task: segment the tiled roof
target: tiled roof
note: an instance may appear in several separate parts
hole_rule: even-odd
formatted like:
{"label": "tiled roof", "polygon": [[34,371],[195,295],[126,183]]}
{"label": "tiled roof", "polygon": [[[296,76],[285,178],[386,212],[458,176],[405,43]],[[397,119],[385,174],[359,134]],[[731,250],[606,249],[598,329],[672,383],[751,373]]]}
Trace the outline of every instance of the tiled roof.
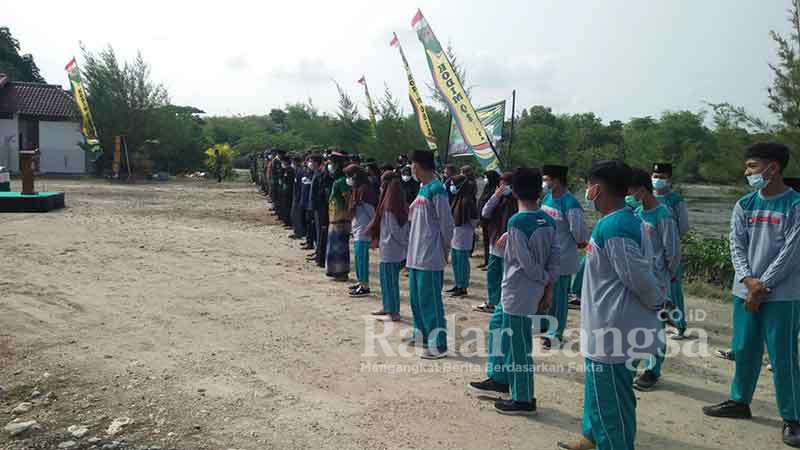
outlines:
{"label": "tiled roof", "polygon": [[0,88],[0,113],[15,113],[33,116],[74,120],[79,120],[78,111],[70,94],[57,85],[50,85],[42,83],[22,82],[10,81]]}

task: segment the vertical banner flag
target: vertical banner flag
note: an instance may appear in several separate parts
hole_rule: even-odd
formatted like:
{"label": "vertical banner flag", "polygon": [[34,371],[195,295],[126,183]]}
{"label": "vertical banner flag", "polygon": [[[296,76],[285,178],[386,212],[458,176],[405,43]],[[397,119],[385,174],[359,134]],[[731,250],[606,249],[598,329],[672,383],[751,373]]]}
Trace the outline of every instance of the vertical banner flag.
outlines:
{"label": "vertical banner flag", "polygon": [[370,116],[370,120],[373,128],[373,132],[376,132],[376,118],[373,104],[368,88],[365,76],[362,76],[358,81],[358,83],[364,86],[366,98],[367,98],[367,103]]}
{"label": "vertical banner flag", "polygon": [[[506,100],[481,107],[476,110],[478,116],[496,149],[499,151],[499,144],[502,139],[503,128],[505,119]],[[450,156],[458,157],[463,156],[470,156],[474,153],[465,142],[455,123],[453,118],[452,130],[448,144],[448,152]]]}
{"label": "vertical banner flag", "polygon": [[71,86],[74,99],[82,117],[82,131],[88,143],[93,145],[98,143],[96,130],[93,122],[78,68],[76,60],[73,56],[71,61],[65,66]]}
{"label": "vertical banner flag", "polygon": [[465,142],[471,149],[485,170],[499,170],[500,163],[488,139],[486,131],[467,95],[447,55],[420,10],[418,10],[412,21],[412,27],[417,31],[418,37],[424,47],[428,64],[435,85],[440,94],[445,98],[455,123]]}
{"label": "vertical banner flag", "polygon": [[[423,103],[422,98],[418,90],[402,47],[396,34],[393,34],[393,38],[390,43],[390,45],[399,49],[407,76],[409,88],[409,99],[415,112],[420,130],[430,150],[436,151],[437,147],[436,140],[431,123],[428,116]],[[438,159],[438,155],[435,157]]]}

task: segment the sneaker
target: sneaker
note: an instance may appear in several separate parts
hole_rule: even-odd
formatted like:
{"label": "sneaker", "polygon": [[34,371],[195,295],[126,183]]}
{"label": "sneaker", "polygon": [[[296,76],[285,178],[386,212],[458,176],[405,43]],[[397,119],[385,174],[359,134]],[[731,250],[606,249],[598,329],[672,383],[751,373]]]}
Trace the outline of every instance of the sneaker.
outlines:
{"label": "sneaker", "polygon": [[536,399],[534,398],[531,403],[523,402],[519,402],[511,400],[500,400],[495,402],[495,411],[503,415],[526,416],[532,416],[537,414],[536,405]]}
{"label": "sneaker", "polygon": [[728,400],[717,405],[706,406],[701,409],[706,416],[723,418],[746,419],[750,419],[752,416],[749,405],[735,402],[731,400]]}
{"label": "sneaker", "polygon": [[732,350],[728,349],[729,350],[718,350],[714,352],[714,355],[722,359],[724,359],[730,361],[735,361],[735,359],[734,354]]}
{"label": "sneaker", "polygon": [[685,334],[686,330],[685,328],[680,328],[678,329],[677,329],[675,334],[671,336],[672,339],[678,341],[685,340],[688,338]]}
{"label": "sneaker", "polygon": [[541,344],[543,349],[547,350],[551,349],[552,343],[551,339],[549,337],[543,336],[540,339]]}
{"label": "sneaker", "polygon": [[581,302],[580,299],[573,294],[569,295],[571,297],[568,303],[568,309],[579,310],[580,310],[581,306]]}
{"label": "sneaker", "polygon": [[388,313],[385,315],[378,316],[377,315],[376,320],[384,322],[398,322],[402,320],[402,319],[399,313]]}
{"label": "sneaker", "polygon": [[504,384],[498,383],[489,377],[488,379],[478,382],[470,382],[469,385],[472,390],[481,394],[498,397],[498,396],[502,399],[509,399],[510,388],[508,384]]}
{"label": "sneaker", "polygon": [[596,449],[596,445],[585,437],[580,438],[569,442],[558,442],[558,449],[571,450],[592,450]]}
{"label": "sneaker", "polygon": [[445,349],[439,348],[427,348],[420,357],[426,360],[436,360],[448,357],[446,347]]}
{"label": "sneaker", "polygon": [[458,290],[452,293],[451,296],[453,298],[459,298],[468,296],[468,292],[467,289],[458,289]]}
{"label": "sneaker", "polygon": [[651,370],[645,370],[642,374],[637,377],[634,382],[634,388],[640,391],[648,391],[652,390],[659,380]]}
{"label": "sneaker", "polygon": [[369,288],[359,287],[359,288],[355,290],[350,292],[349,296],[355,298],[370,296],[371,292]]}
{"label": "sneaker", "polygon": [[488,313],[490,314],[494,312],[494,306],[487,303],[483,303],[479,305],[478,305],[473,308],[474,311]]}
{"label": "sneaker", "polygon": [[459,289],[459,288],[455,286],[450,289],[446,290],[445,293],[453,293],[458,291]]}
{"label": "sneaker", "polygon": [[360,283],[358,284],[356,284],[349,287],[349,291],[354,291],[361,287]]}
{"label": "sneaker", "polygon": [[800,422],[784,422],[783,432],[782,437],[783,437],[783,441],[786,445],[797,448],[800,448]]}

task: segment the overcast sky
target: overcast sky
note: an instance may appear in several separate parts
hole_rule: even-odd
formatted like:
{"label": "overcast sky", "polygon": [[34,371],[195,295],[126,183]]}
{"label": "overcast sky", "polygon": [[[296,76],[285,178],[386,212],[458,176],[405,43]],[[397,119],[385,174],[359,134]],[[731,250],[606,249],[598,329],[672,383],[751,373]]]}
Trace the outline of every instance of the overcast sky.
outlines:
{"label": "overcast sky", "polygon": [[[398,33],[419,86],[431,80],[422,47],[409,23],[419,6],[442,43],[452,42],[466,68],[475,106],[511,97],[511,89],[517,89],[517,109],[543,103],[559,113],[594,112],[606,121],[661,114],[664,110],[702,109],[705,101],[734,103],[767,118],[766,89],[772,78],[767,63],[776,60],[774,43],[768,35],[771,29],[788,34],[787,11],[789,0],[569,0],[349,1],[248,1],[232,0],[212,2],[154,1],[121,2],[85,0],[76,3],[59,0],[3,10],[0,24],[9,26],[26,53],[32,53],[47,82],[68,85],[63,67],[73,55],[79,56],[79,40],[93,51],[111,44],[121,58],[131,59],[138,49],[151,64],[153,77],[167,86],[174,104],[196,106],[213,115],[260,114],[283,104],[311,99],[321,111],[335,112],[337,95],[332,79],[336,79],[365,110],[363,93],[356,81],[365,74],[374,98],[388,86],[409,113],[405,77],[397,50],[389,46],[392,30]],[[429,99],[429,91],[423,87],[424,98]]]}

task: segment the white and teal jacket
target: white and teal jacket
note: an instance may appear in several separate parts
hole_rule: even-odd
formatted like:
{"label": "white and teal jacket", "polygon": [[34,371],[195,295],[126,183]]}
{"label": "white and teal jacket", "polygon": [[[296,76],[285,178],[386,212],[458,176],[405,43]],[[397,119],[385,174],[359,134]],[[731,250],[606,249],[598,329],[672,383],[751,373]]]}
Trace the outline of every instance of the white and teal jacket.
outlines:
{"label": "white and teal jacket", "polygon": [[507,239],[504,251],[504,273],[501,300],[504,314],[528,316],[536,315],[546,286],[555,281],[559,274],[560,254],[557,237],[555,220],[541,210],[519,212],[510,218],[507,227]]}
{"label": "white and teal jacket", "polygon": [[759,192],[752,193],[740,199],[734,208],[731,221],[730,243],[732,260],[736,274],[733,286],[733,295],[745,299],[748,292],[742,281],[745,277],[753,277],[762,281],[771,291],[765,301],[771,302],[800,300],[800,193],[788,188],[784,193],[771,197],[765,197]]}
{"label": "white and teal jacket", "polygon": [[666,296],[653,272],[652,248],[647,233],[643,231],[643,225],[630,208],[625,207],[609,214],[600,219],[595,226],[587,249],[581,301],[581,351],[584,357],[596,362],[611,364],[624,363],[631,359],[643,359],[650,355],[655,355],[659,347],[658,331],[662,329],[657,313],[659,306],[666,302]]}
{"label": "white and teal jacket", "polygon": [[649,236],[653,252],[653,271],[665,293],[669,288],[672,280],[678,276],[681,263],[681,250],[680,239],[676,222],[668,208],[660,203],[655,209],[645,211],[641,205],[636,210],[636,216],[643,221],[645,231]]}

